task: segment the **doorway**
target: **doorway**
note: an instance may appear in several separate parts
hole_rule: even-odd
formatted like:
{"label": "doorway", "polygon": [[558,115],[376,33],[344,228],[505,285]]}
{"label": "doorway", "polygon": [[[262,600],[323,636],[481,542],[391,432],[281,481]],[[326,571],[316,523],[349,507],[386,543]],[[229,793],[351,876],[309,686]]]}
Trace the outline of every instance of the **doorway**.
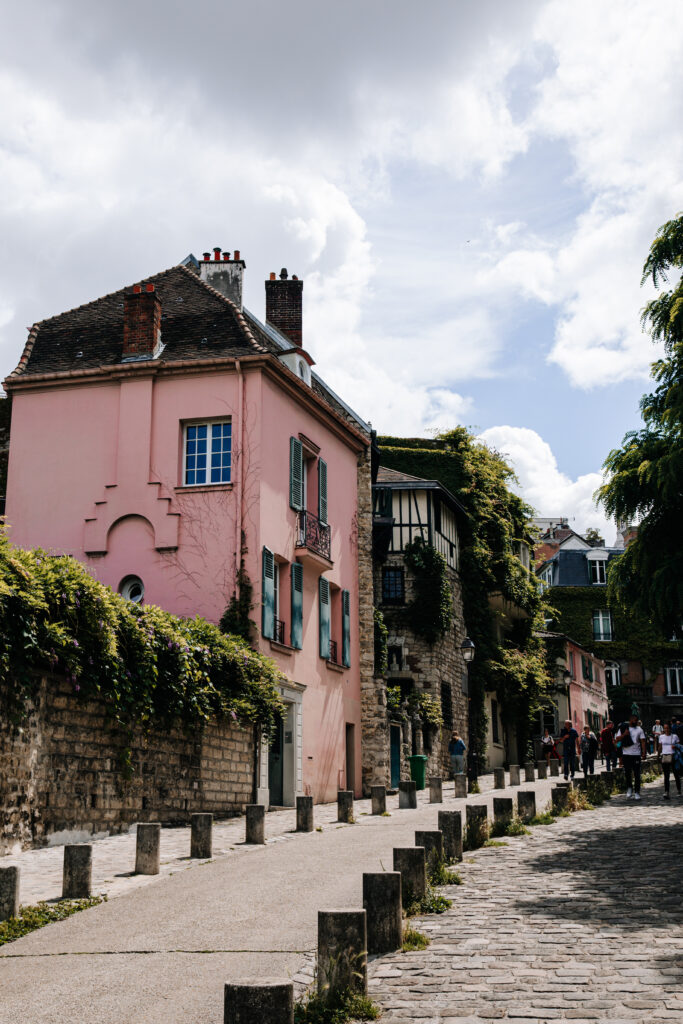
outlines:
{"label": "doorway", "polygon": [[390,783],[392,789],[397,789],[400,781],[401,755],[402,731],[400,726],[396,725],[390,725]]}
{"label": "doorway", "polygon": [[346,786],[347,790],[355,792],[355,724],[346,723],[346,747],[345,756]]}
{"label": "doorway", "polygon": [[278,719],[273,740],[268,753],[268,769],[269,801],[272,806],[283,806],[283,785],[284,775],[283,770],[284,756],[284,724],[282,719]]}

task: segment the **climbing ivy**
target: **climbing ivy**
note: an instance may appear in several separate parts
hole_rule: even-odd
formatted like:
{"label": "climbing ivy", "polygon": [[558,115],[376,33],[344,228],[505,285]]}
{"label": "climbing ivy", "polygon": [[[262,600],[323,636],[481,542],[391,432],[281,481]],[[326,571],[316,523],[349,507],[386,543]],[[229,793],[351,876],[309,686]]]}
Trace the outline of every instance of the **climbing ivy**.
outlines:
{"label": "climbing ivy", "polygon": [[253,606],[253,586],[242,559],[240,567],[237,573],[237,588],[233,593],[220,621],[219,625],[222,632],[231,635],[240,637],[249,644],[251,643],[254,624],[250,617]]}
{"label": "climbing ivy", "polygon": [[194,726],[215,718],[230,717],[242,723],[258,723],[268,735],[284,709],[277,688],[284,679],[274,663],[253,650],[239,637],[228,636],[202,618],[180,619],[152,605],[139,606],[128,601],[95,580],[81,563],[70,557],[49,555],[40,550],[22,550],[11,545],[4,530],[0,530],[0,711],[16,724],[24,718],[36,690],[39,674],[48,670],[64,676],[78,698],[101,697],[112,719],[130,735],[133,727]]}
{"label": "climbing ivy", "polygon": [[448,577],[447,563],[444,556],[420,537],[416,537],[413,541],[407,544],[404,549],[405,561],[413,576],[414,595],[407,609],[409,622],[413,631],[431,645],[435,643],[444,636],[451,626],[453,615],[452,597]]}
{"label": "climbing ivy", "polygon": [[388,667],[388,630],[381,610],[375,607],[374,610],[374,651],[375,673],[378,677],[386,674]]}

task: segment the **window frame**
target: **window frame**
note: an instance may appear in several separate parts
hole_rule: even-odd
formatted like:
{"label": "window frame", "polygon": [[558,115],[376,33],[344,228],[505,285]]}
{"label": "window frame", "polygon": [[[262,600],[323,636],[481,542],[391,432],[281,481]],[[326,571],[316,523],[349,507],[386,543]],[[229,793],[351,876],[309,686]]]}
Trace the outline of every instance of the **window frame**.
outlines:
{"label": "window frame", "polygon": [[[232,417],[217,417],[182,421],[182,449],[181,486],[189,488],[225,486],[232,483]],[[188,439],[188,430],[207,427],[206,447],[204,472],[206,476],[205,481],[188,482]],[[228,459],[227,472],[227,478],[216,481],[211,481],[212,468],[211,463],[213,436],[213,429],[217,426],[229,426],[229,444],[227,450]],[[196,478],[197,467],[195,462],[194,473]],[[225,451],[221,449],[220,454],[224,455]],[[225,467],[220,466],[222,473]],[[194,452],[195,460],[198,453]]]}
{"label": "window frame", "polygon": [[[611,612],[609,608],[595,608],[592,613],[592,626],[593,640],[597,642],[609,642],[614,639],[613,630],[613,625]],[[608,625],[608,635],[605,635],[604,625],[605,615]],[[600,624],[599,635],[596,631],[596,618]]]}
{"label": "window frame", "polygon": [[[381,604],[391,606],[401,606],[405,604],[405,569],[401,566],[383,566],[381,577],[382,597]],[[385,584],[385,579],[389,573],[396,575],[400,581],[400,596],[396,595],[387,596]]]}
{"label": "window frame", "polygon": [[589,561],[590,567],[590,571],[591,585],[605,585],[606,581],[607,559],[592,559]]}
{"label": "window frame", "polygon": [[[666,695],[676,697],[683,696],[683,661],[671,663],[665,667],[665,681]],[[673,675],[676,680],[677,690],[671,689],[671,681]]]}

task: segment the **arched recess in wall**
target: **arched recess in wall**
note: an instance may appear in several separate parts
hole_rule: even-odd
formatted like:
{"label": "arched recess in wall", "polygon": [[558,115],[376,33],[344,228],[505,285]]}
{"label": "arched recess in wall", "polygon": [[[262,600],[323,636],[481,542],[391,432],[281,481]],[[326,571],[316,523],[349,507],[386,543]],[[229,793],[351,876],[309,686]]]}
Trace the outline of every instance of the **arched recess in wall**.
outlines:
{"label": "arched recess in wall", "polygon": [[155,547],[155,535],[153,526],[145,517],[138,515],[130,515],[119,518],[108,530],[107,576],[113,588],[120,592],[121,582],[132,577],[138,577],[143,581],[147,600],[149,595],[149,590],[158,560],[158,553]]}

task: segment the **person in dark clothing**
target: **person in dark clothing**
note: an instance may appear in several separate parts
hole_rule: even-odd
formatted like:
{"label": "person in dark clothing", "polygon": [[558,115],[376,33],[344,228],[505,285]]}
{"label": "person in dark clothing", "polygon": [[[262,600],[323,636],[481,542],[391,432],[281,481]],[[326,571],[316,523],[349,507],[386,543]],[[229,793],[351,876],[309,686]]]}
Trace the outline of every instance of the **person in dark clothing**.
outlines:
{"label": "person in dark clothing", "polygon": [[560,738],[563,742],[563,758],[564,776],[565,780],[573,779],[576,771],[576,760],[579,753],[579,736],[577,730],[573,728],[571,720],[566,720],[564,728],[560,734]]}
{"label": "person in dark clothing", "polygon": [[608,720],[604,728],[600,734],[600,742],[603,753],[605,757],[607,771],[616,769],[617,765],[617,751],[614,738],[614,723]]}
{"label": "person in dark clothing", "polygon": [[673,770],[678,795],[681,796],[681,775],[678,767],[679,753],[681,745],[679,736],[671,731],[670,723],[666,722],[663,728],[663,733],[658,736],[658,752],[661,756],[661,760],[664,779],[664,799],[670,799],[670,777]]}
{"label": "person in dark clothing", "polygon": [[646,755],[646,738],[643,729],[638,725],[638,714],[632,714],[629,723],[621,725],[619,733],[616,737],[617,742],[621,744],[621,751],[627,786],[627,799],[640,800],[641,772],[641,761]]}
{"label": "person in dark clothing", "polygon": [[580,738],[581,766],[585,777],[589,774],[594,775],[594,767],[595,757],[598,750],[598,742],[596,737],[588,725],[586,725]]}

